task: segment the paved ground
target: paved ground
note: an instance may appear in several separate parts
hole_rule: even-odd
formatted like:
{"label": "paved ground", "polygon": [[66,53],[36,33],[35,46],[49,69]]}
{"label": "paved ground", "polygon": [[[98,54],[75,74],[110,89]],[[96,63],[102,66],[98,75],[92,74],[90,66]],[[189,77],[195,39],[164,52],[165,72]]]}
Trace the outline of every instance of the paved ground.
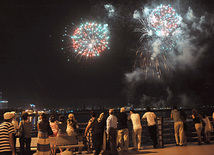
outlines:
{"label": "paved ground", "polygon": [[[119,155],[126,155],[130,154],[135,155],[214,155],[214,141],[212,141],[211,144],[204,144],[203,142],[203,145],[197,145],[197,143],[188,143],[188,145],[186,146],[181,147],[179,146],[175,146],[175,144],[165,145],[165,147],[164,148],[154,149],[151,146],[143,147],[142,148],[140,151],[134,151],[130,150],[133,148],[129,148],[128,152],[119,152]],[[72,155],[68,152],[64,154],[61,155]],[[83,151],[82,154],[86,154],[86,153],[86,151]],[[92,154],[87,154],[88,155],[94,155]],[[32,151],[35,152],[35,151],[36,150]],[[56,154],[59,155],[59,153]]]}
{"label": "paved ground", "polygon": [[[197,143],[192,143],[185,146],[181,147],[173,145],[169,145],[164,147],[164,148],[157,149],[149,148],[145,148],[137,152],[136,151],[128,150],[130,151],[126,154],[140,154],[157,155],[214,155],[214,143],[207,145],[197,145]],[[125,154],[121,152],[120,155]]]}
{"label": "paved ground", "polygon": [[[132,151],[131,148],[127,151],[129,152],[119,152],[119,155],[125,155],[129,154],[138,155],[214,155],[214,142],[211,142],[213,143],[208,145],[202,144],[204,145],[197,145],[197,143],[190,143],[186,146],[181,147],[173,145],[166,145],[164,148],[154,149],[150,147],[142,147],[142,150],[138,151]],[[84,152],[81,154],[85,154],[85,150]],[[91,153],[90,155],[92,155]]]}

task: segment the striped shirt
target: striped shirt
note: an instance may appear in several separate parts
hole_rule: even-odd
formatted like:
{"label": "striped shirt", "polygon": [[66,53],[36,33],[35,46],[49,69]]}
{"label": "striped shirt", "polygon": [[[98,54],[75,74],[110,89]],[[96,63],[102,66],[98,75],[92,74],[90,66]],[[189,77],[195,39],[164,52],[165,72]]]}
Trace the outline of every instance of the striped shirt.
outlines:
{"label": "striped shirt", "polygon": [[16,132],[14,131],[14,127],[12,123],[8,122],[2,122],[4,123],[0,124],[0,152],[4,152],[11,151],[11,149],[9,141],[9,134]]}

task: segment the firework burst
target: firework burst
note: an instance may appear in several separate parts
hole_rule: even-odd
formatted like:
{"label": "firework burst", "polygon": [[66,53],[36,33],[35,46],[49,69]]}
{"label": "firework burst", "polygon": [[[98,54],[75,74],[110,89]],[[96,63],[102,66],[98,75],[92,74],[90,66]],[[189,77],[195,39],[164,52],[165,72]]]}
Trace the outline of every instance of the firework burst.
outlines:
{"label": "firework burst", "polygon": [[[176,39],[178,38],[179,34],[179,25],[181,21],[181,18],[176,12],[170,5],[162,5],[161,3],[161,5],[152,10],[148,8],[144,8],[142,15],[139,11],[135,11],[133,15],[134,18],[139,20],[142,25],[142,28],[137,28],[136,27],[135,32],[139,32],[142,34],[140,38],[140,41],[144,43],[144,46],[140,46],[142,47],[137,51],[136,56],[137,56],[137,60],[135,64],[140,66],[142,72],[145,73],[145,79],[149,76],[160,78],[162,73],[162,69],[170,70],[167,66],[167,59],[170,52],[173,51],[176,45]],[[146,45],[145,47],[145,43],[146,41]]]}
{"label": "firework burst", "polygon": [[[74,23],[72,27],[65,27],[65,35],[64,33],[63,37],[67,38],[62,40],[62,42],[67,42],[67,46],[66,49],[68,50],[67,53],[69,55],[75,54],[75,58],[79,60],[84,59],[100,56],[100,53],[107,49],[109,49],[108,45],[109,33],[107,24],[100,24],[93,22],[88,22],[84,23],[81,23],[79,27],[74,28],[73,29]],[[70,56],[68,56],[68,61],[70,61]],[[61,49],[65,51],[63,52],[66,53],[64,48]],[[70,32],[73,35],[69,35]]]}

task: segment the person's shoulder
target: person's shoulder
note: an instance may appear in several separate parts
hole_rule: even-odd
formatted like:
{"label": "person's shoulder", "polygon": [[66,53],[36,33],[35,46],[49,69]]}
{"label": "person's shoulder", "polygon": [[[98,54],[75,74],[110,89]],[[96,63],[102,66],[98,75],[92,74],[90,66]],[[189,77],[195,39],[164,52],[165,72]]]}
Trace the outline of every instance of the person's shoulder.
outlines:
{"label": "person's shoulder", "polygon": [[143,117],[146,117],[148,114],[148,112],[145,112],[143,115]]}
{"label": "person's shoulder", "polygon": [[15,126],[10,122],[6,122],[6,125],[10,127],[13,126]]}
{"label": "person's shoulder", "polygon": [[137,113],[135,113],[131,115],[135,116],[139,116],[139,114]]}
{"label": "person's shoulder", "polygon": [[111,118],[111,116],[110,114],[107,118],[107,120]]}
{"label": "person's shoulder", "polygon": [[4,122],[0,125],[3,126],[9,127],[14,125],[13,124],[9,122]]}

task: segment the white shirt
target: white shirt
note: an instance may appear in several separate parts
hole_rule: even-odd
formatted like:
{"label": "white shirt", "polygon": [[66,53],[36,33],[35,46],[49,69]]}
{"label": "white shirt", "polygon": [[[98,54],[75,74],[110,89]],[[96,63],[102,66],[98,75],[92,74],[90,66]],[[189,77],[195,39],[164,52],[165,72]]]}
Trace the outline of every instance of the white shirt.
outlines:
{"label": "white shirt", "polygon": [[116,130],[117,126],[117,117],[115,115],[111,115],[107,118],[106,122],[107,126],[106,124],[107,128],[107,132],[106,130],[107,134],[109,134],[109,131],[111,127],[115,128]]}
{"label": "white shirt", "polygon": [[156,124],[155,119],[156,119],[156,115],[152,112],[146,112],[143,116],[142,118],[146,118],[147,120],[148,126],[152,126]]}
{"label": "white shirt", "polygon": [[130,116],[131,122],[132,120],[133,129],[142,129],[140,118],[140,115],[137,113],[133,113],[135,114],[131,114]]}

